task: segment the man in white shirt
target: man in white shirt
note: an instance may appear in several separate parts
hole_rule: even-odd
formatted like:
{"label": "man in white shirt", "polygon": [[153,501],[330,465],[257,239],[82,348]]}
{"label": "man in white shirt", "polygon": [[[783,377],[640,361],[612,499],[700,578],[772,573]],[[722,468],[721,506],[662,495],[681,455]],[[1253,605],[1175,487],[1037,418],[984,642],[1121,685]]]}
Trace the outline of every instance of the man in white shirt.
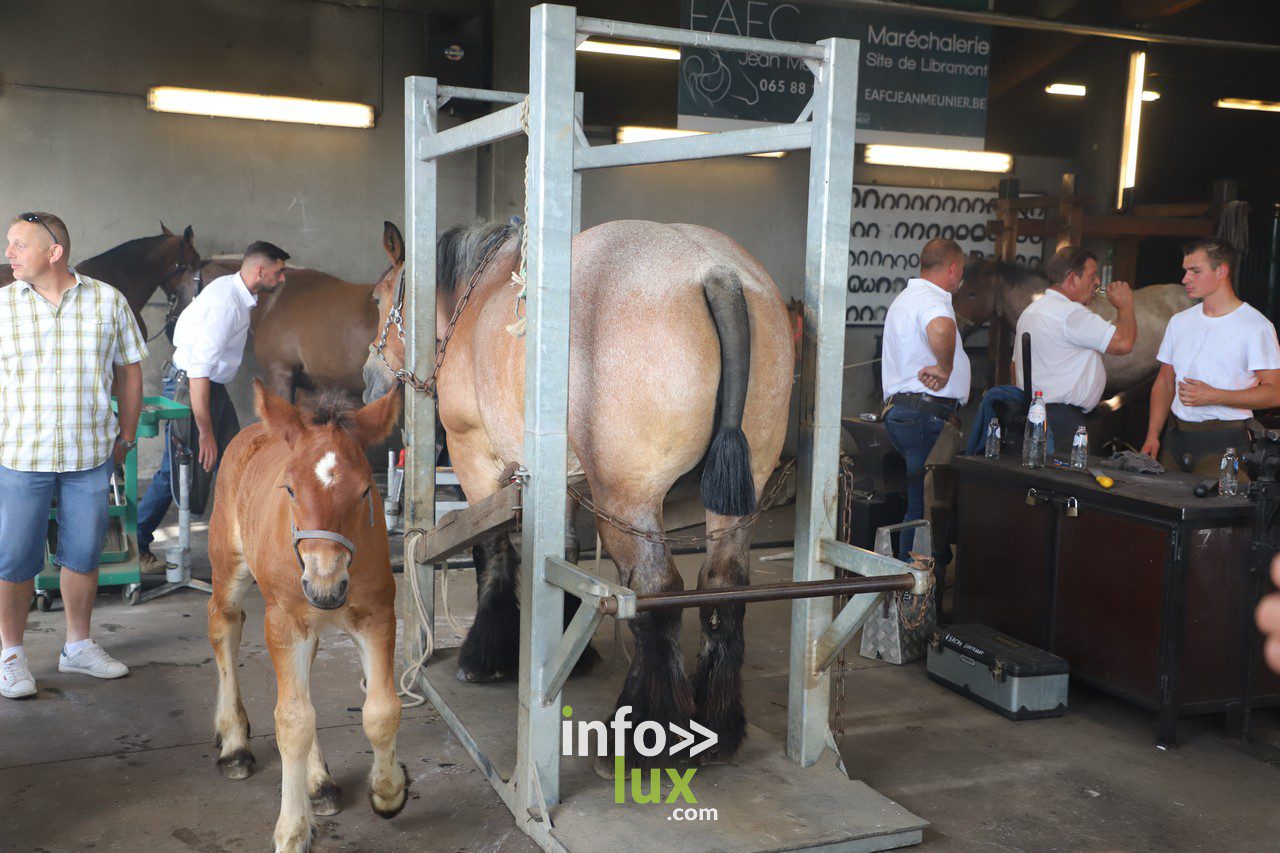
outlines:
{"label": "man in white shirt", "polygon": [[[891,443],[905,459],[908,479],[908,502],[905,522],[924,517],[924,465],[943,428],[970,395],[970,365],[961,343],[951,298],[962,282],[965,256],[954,240],[935,238],[922,248],[920,277],[910,279],[905,289],[896,296],[887,313],[884,329],[882,367],[882,385],[886,403],[884,422]],[[900,538],[898,557],[905,561],[914,538],[914,531],[906,531]]]}
{"label": "man in white shirt", "polygon": [[1171,317],[1156,358],[1162,364],[1151,393],[1149,427],[1142,453],[1159,458],[1164,467],[1207,476],[1217,475],[1222,454],[1230,446],[1242,454],[1250,442],[1245,422],[1253,416],[1253,410],[1280,406],[1280,347],[1274,326],[1265,316],[1238,298],[1232,283],[1240,258],[1233,246],[1222,238],[1203,238],[1184,246],[1184,284],[1188,295],[1203,302]]}
{"label": "man in white shirt", "polygon": [[[165,370],[163,394],[171,399],[188,391],[194,422],[188,447],[198,448],[198,467],[193,465],[193,493],[201,495],[192,501],[192,511],[202,512],[208,479],[200,473],[213,474],[221,451],[239,430],[238,418],[225,386],[233,380],[241,363],[249,331],[251,313],[261,292],[272,293],[285,282],[285,263],[291,256],[270,242],[257,241],[246,249],[239,272],[218,278],[206,285],[178,318],[173,337],[175,347],[171,364]],[[149,550],[157,529],[172,501],[172,476],[171,441],[167,441],[162,463],[139,506],[138,539],[144,571],[158,571],[165,564]]]}
{"label": "man in white shirt", "polygon": [[1137,331],[1132,291],[1126,282],[1113,282],[1105,294],[1118,313],[1114,325],[1086,308],[1101,283],[1096,255],[1077,246],[1064,246],[1048,261],[1045,270],[1051,287],[1021,314],[1017,324],[1014,352],[1014,374],[1020,385],[1026,385],[1021,363],[1021,342],[1025,332],[1031,335],[1031,377],[1034,390],[1041,391],[1048,409],[1048,419],[1057,450],[1068,448],[1078,427],[1085,425],[1085,414],[1097,406],[1107,381],[1101,354],[1124,355],[1132,351],[1136,341]]}

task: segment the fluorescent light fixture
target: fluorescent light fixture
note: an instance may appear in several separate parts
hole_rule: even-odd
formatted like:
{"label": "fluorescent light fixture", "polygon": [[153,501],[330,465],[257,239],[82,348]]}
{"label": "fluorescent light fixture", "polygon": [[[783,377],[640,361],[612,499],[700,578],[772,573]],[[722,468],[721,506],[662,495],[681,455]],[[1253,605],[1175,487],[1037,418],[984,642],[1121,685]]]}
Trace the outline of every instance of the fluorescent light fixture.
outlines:
{"label": "fluorescent light fixture", "polygon": [[154,111],[198,115],[371,129],[375,124],[374,108],[361,103],[318,100],[161,86],[149,88],[147,98],[148,108]]}
{"label": "fluorescent light fixture", "polygon": [[1272,112],[1280,112],[1280,102],[1233,98],[1223,98],[1216,102],[1217,108]]}
{"label": "fluorescent light fixture", "polygon": [[625,44],[587,40],[577,46],[577,51],[623,56],[678,61],[680,57],[680,50],[673,48]]}
{"label": "fluorescent light fixture", "polygon": [[1012,169],[1012,158],[1010,154],[994,152],[917,147],[881,144],[872,144],[867,146],[864,156],[864,162],[869,164],[903,166],[925,168],[1006,173]]}
{"label": "fluorescent light fixture", "polygon": [[[1057,95],[1080,97],[1085,97],[1087,93],[1087,87],[1081,84],[1059,83],[1053,83],[1045,88],[1046,93]],[[1141,100],[1149,102],[1159,100],[1161,96],[1159,92],[1144,89]]]}
{"label": "fluorescent light fixture", "polygon": [[1117,193],[1116,209],[1123,207],[1124,191],[1135,186],[1141,121],[1143,83],[1145,76],[1146,52],[1135,51],[1130,54],[1129,70],[1127,83],[1121,154],[1121,165]]}
{"label": "fluorescent light fixture", "polygon": [[1086,86],[1078,84],[1060,83],[1053,83],[1045,88],[1046,93],[1057,95],[1061,95],[1077,97],[1084,97],[1087,92]]}
{"label": "fluorescent light fixture", "polygon": [[[616,138],[618,143],[623,144],[651,141],[661,139],[700,135],[707,133],[708,131],[640,126],[620,126]],[[786,156],[786,151],[775,151],[752,154],[748,156],[779,158]]]}

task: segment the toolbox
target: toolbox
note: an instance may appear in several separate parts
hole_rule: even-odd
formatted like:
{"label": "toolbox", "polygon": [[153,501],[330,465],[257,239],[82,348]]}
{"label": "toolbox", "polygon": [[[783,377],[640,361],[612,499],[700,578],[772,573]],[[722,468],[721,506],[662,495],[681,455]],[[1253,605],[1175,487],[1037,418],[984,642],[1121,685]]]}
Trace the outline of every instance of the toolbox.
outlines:
{"label": "toolbox", "polygon": [[1062,716],[1067,708],[1069,665],[1065,659],[979,624],[962,624],[934,630],[927,654],[927,674],[930,679],[1012,720],[1025,720]]}

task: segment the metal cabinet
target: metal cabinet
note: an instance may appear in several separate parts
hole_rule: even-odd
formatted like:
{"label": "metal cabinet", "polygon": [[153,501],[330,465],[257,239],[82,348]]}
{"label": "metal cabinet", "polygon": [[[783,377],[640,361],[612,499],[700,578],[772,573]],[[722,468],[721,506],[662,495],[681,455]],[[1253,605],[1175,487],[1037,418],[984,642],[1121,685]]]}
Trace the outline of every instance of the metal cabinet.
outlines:
{"label": "metal cabinet", "polygon": [[1258,664],[1260,644],[1252,632],[1252,606],[1257,596],[1250,578],[1253,505],[1247,498],[1193,498],[1194,479],[1177,473],[1157,476],[1115,473],[1115,488],[1105,489],[1080,472],[1022,468],[1014,459],[957,459],[960,482],[955,621],[984,623],[1068,659],[1074,677],[1159,713],[1158,743],[1175,744],[1177,716],[1280,704],[1280,680]]}

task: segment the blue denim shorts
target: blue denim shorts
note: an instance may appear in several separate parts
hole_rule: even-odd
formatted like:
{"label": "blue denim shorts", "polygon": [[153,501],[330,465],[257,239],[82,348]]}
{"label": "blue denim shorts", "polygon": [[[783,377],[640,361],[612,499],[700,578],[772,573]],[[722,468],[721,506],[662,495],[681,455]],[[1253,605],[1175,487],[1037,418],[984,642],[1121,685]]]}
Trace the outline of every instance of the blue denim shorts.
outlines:
{"label": "blue denim shorts", "polygon": [[110,458],[100,466],[82,471],[61,473],[16,471],[0,465],[0,580],[18,583],[32,579],[43,569],[51,503],[56,494],[58,505],[59,523],[56,563],[78,573],[92,572],[98,567],[107,528],[109,487],[112,465]]}

